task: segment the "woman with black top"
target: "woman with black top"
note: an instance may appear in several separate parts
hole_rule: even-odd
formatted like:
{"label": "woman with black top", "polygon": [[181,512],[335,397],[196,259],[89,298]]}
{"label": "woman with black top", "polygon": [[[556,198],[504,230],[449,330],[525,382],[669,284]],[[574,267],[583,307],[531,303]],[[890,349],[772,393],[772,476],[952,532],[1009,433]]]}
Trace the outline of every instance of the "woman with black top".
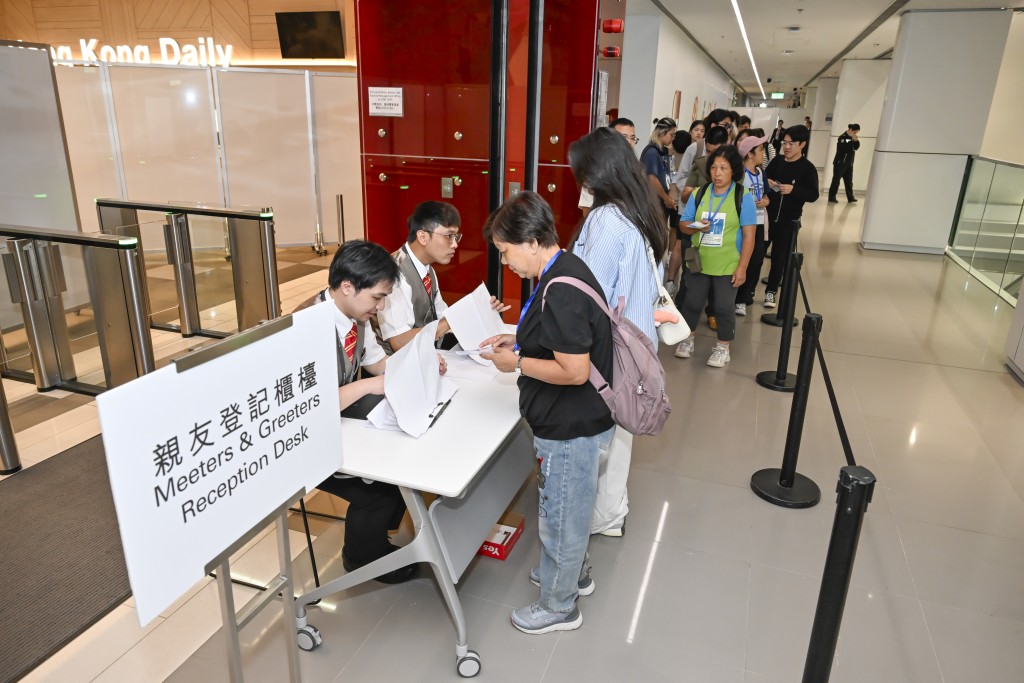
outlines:
{"label": "woman with black top", "polygon": [[588,380],[592,362],[606,379],[612,374],[612,343],[610,319],[587,293],[568,283],[549,284],[555,277],[579,278],[603,298],[602,288],[581,258],[560,249],[551,208],[537,193],[523,192],[509,199],[491,215],[484,227],[484,237],[495,245],[503,260],[519,277],[537,279],[537,285],[522,309],[516,334],[499,335],[484,341],[481,346],[493,346],[493,352],[480,354],[503,372],[519,374],[520,411],[534,433],[539,466],[539,531],[541,550],[540,566],[531,571],[530,580],[541,588],[539,601],[511,612],[512,625],[529,635],[580,628],[583,619],[577,604],[578,595],[588,595],[595,590],[586,554],[597,487],[599,460],[609,447],[615,426],[606,404]]}
{"label": "woman with black top", "polygon": [[670,145],[676,133],[676,122],[670,117],[655,120],[649,143],[641,153],[640,159],[649,183],[663,204],[665,217],[664,225],[674,227],[678,220],[677,207],[678,189],[672,182]]}

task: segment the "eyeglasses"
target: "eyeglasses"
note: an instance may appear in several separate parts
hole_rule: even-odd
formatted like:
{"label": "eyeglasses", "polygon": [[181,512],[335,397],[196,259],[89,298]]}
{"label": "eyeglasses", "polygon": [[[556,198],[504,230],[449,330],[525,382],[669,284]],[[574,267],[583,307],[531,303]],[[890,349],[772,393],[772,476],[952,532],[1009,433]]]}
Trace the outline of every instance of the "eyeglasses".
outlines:
{"label": "eyeglasses", "polygon": [[432,231],[428,231],[432,235],[436,235],[448,239],[451,244],[457,244],[461,241],[464,236],[461,232],[447,233],[443,233]]}
{"label": "eyeglasses", "polygon": [[782,146],[786,147],[790,147],[797,144],[799,143],[795,141],[782,141]]}
{"label": "eyeglasses", "polygon": [[623,137],[624,137],[629,141],[632,143],[636,143],[638,139],[636,135],[628,135],[624,133],[622,133]]}

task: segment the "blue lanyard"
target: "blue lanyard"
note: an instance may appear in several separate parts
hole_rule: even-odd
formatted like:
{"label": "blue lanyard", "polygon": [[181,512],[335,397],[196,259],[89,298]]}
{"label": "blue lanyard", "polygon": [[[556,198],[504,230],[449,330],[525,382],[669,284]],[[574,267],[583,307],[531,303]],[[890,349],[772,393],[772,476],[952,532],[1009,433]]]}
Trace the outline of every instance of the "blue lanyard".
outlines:
{"label": "blue lanyard", "polygon": [[756,182],[761,173],[755,174],[751,174],[749,170],[745,170],[746,174],[751,181],[752,185],[755,190],[757,200],[761,200],[762,196],[761,187],[761,183]]}
{"label": "blue lanyard", "polygon": [[[540,282],[548,271],[562,254],[562,250],[559,250],[548,262],[542,271],[537,283],[533,291],[523,306],[517,325],[517,333],[519,327],[525,318],[532,303],[540,287]],[[514,347],[514,351],[519,351],[519,345],[517,341]]]}
{"label": "blue lanyard", "polygon": [[[710,212],[709,219],[709,223],[713,224],[725,200],[734,187],[735,183],[732,182],[728,191],[722,195],[717,207]],[[711,199],[709,197],[709,210],[712,206],[712,201],[715,195],[713,185],[710,190]]]}

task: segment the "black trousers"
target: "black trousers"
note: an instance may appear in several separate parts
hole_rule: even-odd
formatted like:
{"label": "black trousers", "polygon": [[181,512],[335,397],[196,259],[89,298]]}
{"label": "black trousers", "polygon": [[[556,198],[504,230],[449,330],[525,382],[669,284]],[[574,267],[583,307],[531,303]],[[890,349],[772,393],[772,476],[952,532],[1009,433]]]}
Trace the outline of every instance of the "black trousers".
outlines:
{"label": "black trousers", "polygon": [[743,285],[738,289],[736,302],[748,305],[753,304],[753,296],[760,279],[760,275],[764,260],[766,246],[764,238],[765,228],[762,223],[755,226],[754,245],[746,272],[746,279]]}
{"label": "black trousers", "polygon": [[[684,260],[681,267],[682,275],[677,293],[674,300],[676,306],[681,312],[686,299],[687,281],[686,275],[688,271],[685,260]],[[705,309],[706,315],[710,316],[715,315],[715,294],[713,288],[708,295],[708,303]],[[685,257],[685,249],[692,247],[692,235],[682,234],[680,238],[682,252]]]}
{"label": "black trousers", "polygon": [[349,502],[345,525],[344,552],[350,561],[360,564],[371,562],[387,554],[390,550],[388,531],[399,527],[406,508],[398,486],[379,482],[368,483],[360,478],[340,478],[333,475],[316,487]]}
{"label": "black trousers", "polygon": [[701,309],[707,302],[718,321],[717,336],[720,341],[727,342],[732,341],[735,337],[736,322],[735,307],[737,290],[732,286],[731,275],[714,276],[702,273],[694,274],[688,272],[683,275],[687,285],[687,296],[680,311],[691,330],[696,328]]}
{"label": "black trousers", "polygon": [[833,170],[833,176],[829,190],[829,200],[836,200],[839,187],[840,178],[843,181],[848,201],[854,201],[853,188],[853,165],[848,165],[844,167],[834,165]]}
{"label": "black trousers", "polygon": [[789,260],[790,255],[793,250],[800,225],[799,219],[789,221],[781,221],[772,224],[771,231],[773,244],[772,251],[772,259],[766,288],[767,292],[776,293],[781,285]]}

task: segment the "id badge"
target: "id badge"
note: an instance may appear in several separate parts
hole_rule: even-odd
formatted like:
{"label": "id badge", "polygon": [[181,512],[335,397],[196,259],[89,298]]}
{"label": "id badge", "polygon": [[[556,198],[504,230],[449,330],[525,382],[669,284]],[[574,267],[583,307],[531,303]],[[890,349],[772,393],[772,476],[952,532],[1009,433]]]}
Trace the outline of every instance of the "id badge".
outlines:
{"label": "id badge", "polygon": [[726,214],[719,212],[712,218],[710,212],[703,212],[702,219],[706,222],[710,222],[710,227],[707,232],[703,233],[700,240],[700,244],[701,248],[708,247],[720,247],[723,245]]}

